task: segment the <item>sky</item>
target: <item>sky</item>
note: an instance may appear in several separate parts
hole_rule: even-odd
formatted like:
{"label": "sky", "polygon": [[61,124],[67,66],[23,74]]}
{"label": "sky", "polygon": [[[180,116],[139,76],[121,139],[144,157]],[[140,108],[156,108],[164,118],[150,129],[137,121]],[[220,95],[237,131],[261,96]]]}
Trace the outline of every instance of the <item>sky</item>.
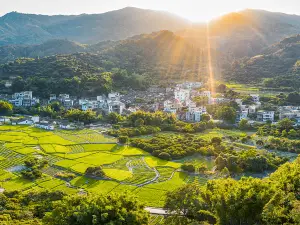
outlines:
{"label": "sky", "polygon": [[0,14],[1,16],[9,12],[14,11],[26,13],[43,14],[50,15],[65,14],[65,15],[86,13],[88,14],[105,12],[123,8],[129,6],[147,9],[161,10],[170,12],[195,22],[204,22],[227,13],[235,11],[239,11],[247,8],[256,9],[261,9],[276,12],[282,12],[290,14],[296,14],[300,15],[300,5],[299,0],[0,0]]}

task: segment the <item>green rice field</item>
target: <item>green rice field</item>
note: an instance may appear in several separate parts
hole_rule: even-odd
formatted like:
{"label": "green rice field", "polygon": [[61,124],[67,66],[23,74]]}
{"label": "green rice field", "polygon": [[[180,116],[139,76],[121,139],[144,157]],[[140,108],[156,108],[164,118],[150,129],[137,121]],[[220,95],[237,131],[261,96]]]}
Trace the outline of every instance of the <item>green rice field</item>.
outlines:
{"label": "green rice field", "polygon": [[[189,182],[188,175],[178,171],[182,163],[162,160],[152,156],[148,153],[140,149],[129,146],[119,146],[115,138],[106,136],[95,131],[86,129],[79,131],[60,131],[50,132],[26,126],[0,126],[0,187],[8,191],[24,191],[48,189],[51,190],[61,190],[71,194],[82,193],[82,191],[97,194],[106,194],[114,192],[120,193],[128,191],[135,194],[138,198],[148,206],[159,207],[163,206],[166,193]],[[47,160],[49,164],[47,168],[42,169],[43,175],[41,178],[33,181],[24,179],[19,172],[26,168],[23,163],[31,157],[35,157]],[[87,168],[101,166],[105,174],[105,178],[88,177],[84,175]],[[68,180],[60,179],[56,174],[69,173],[74,174],[75,178]],[[162,218],[153,218],[153,224],[159,224]]]}

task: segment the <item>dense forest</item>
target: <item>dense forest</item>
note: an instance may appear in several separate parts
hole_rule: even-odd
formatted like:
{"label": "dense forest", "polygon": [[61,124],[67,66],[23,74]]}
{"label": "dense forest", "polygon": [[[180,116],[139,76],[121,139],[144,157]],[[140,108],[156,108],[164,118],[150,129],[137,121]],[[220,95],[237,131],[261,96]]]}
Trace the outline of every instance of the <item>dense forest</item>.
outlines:
{"label": "dense forest", "polygon": [[238,59],[233,62],[230,67],[225,73],[225,78],[237,81],[244,82],[256,83],[263,80],[265,77],[264,83],[266,87],[271,87],[275,88],[282,87],[290,87],[297,88],[299,87],[300,63],[300,35],[284,38],[282,41],[267,48],[259,55],[250,58],[246,58]]}

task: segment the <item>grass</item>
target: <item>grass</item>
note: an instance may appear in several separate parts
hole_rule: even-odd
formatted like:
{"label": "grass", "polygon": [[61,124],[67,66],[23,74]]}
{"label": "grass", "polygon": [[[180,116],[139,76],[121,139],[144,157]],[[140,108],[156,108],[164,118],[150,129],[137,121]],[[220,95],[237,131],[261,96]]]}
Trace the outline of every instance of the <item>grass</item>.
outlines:
{"label": "grass", "polygon": [[104,153],[100,153],[92,154],[82,158],[76,159],[76,161],[86,163],[88,163],[95,166],[100,166],[106,164],[110,164],[115,162],[123,158],[124,157],[120,155],[116,155],[107,153],[102,152]]}
{"label": "grass", "polygon": [[85,151],[109,151],[117,145],[115,144],[83,144],[82,147],[83,147]]}
{"label": "grass", "polygon": [[153,167],[162,166],[177,168],[179,168],[181,165],[181,163],[173,162],[164,160],[151,156],[147,156],[146,158],[145,156],[145,161],[149,166],[153,168]]}
{"label": "grass", "polygon": [[[174,171],[181,166],[181,163],[191,159],[186,158],[181,161],[176,162],[159,159],[140,149],[128,146],[119,146],[115,144],[99,143],[98,142],[115,141],[115,138],[106,137],[91,130],[54,132],[55,133],[24,126],[6,127],[0,126],[3,132],[0,133],[0,140],[4,142],[0,147],[0,184],[8,191],[13,191],[17,190],[25,192],[32,190],[60,190],[70,194],[77,194],[80,188],[93,194],[122,193],[127,191],[136,194],[138,198],[148,206],[163,206],[166,192],[172,191],[188,182],[198,181],[203,183],[207,181],[199,176],[188,176],[183,173]],[[35,181],[26,180],[13,173],[5,171],[5,169],[22,165],[32,155],[41,155],[51,165],[43,170],[44,177]],[[98,180],[86,177],[84,174],[87,168],[96,166],[102,166],[106,176],[113,180]],[[66,172],[73,172],[77,177],[70,181],[71,187],[67,186],[65,181],[55,178],[55,175],[59,172]],[[242,132],[217,130],[215,129],[201,135],[212,136],[216,134],[223,135],[241,135]],[[159,171],[160,177],[155,183],[149,184],[142,187],[138,187],[139,184],[143,184],[153,179],[156,175],[154,167]],[[77,144],[83,139],[84,143]],[[36,147],[41,147],[41,151]],[[130,172],[128,168],[133,169]]]}
{"label": "grass", "polygon": [[79,176],[70,181],[71,185],[81,188],[86,188],[91,185],[97,182],[96,180],[83,176]]}
{"label": "grass", "polygon": [[79,173],[84,174],[86,170],[88,167],[92,167],[92,165],[83,163],[79,163],[69,168],[70,169],[75,172]]}
{"label": "grass", "polygon": [[122,181],[132,177],[132,172],[123,170],[115,169],[103,169],[104,172],[106,176],[107,176],[113,179],[118,181]]}
{"label": "grass", "polygon": [[165,198],[167,192],[163,190],[151,189],[152,188],[143,187],[142,188],[138,188],[132,193],[135,194],[138,198],[138,199],[148,206],[163,207]]}
{"label": "grass", "polygon": [[64,181],[54,178],[51,179],[44,182],[39,183],[38,186],[46,189],[52,189],[61,185],[65,183]]}
{"label": "grass", "polygon": [[43,150],[47,153],[55,153],[55,147],[51,144],[42,144],[44,145],[40,145]]}
{"label": "grass", "polygon": [[31,181],[20,177],[16,177],[8,181],[2,182],[2,187],[7,191],[11,191],[24,190],[29,188],[36,185]]}
{"label": "grass", "polygon": [[172,191],[186,184],[185,180],[187,177],[188,176],[184,173],[180,172],[176,172],[172,178],[173,179],[163,182],[155,183],[144,186],[150,189],[153,189],[165,191]]}
{"label": "grass", "polygon": [[148,155],[150,154],[138,148],[133,147],[129,146],[123,146],[119,148],[115,151],[112,151],[116,154],[119,154],[125,156],[133,156],[144,155]]}
{"label": "grass", "polygon": [[86,190],[95,194],[107,194],[113,190],[115,188],[120,185],[118,182],[112,181],[108,181],[100,180],[102,181],[98,181],[95,183],[86,188]]}
{"label": "grass", "polygon": [[49,144],[66,145],[70,145],[75,144],[74,142],[64,139],[61,137],[53,134],[51,135],[39,137],[39,144],[43,145],[44,144]]}
{"label": "grass", "polygon": [[60,154],[62,153],[54,154],[62,158],[69,159],[76,159],[80,158],[85,157],[91,154],[95,154],[92,152],[82,152],[82,153],[66,154]]}
{"label": "grass", "polygon": [[54,164],[54,165],[66,168],[69,168],[75,165],[76,164],[77,164],[79,163],[73,160],[61,160],[63,161],[59,161]]}

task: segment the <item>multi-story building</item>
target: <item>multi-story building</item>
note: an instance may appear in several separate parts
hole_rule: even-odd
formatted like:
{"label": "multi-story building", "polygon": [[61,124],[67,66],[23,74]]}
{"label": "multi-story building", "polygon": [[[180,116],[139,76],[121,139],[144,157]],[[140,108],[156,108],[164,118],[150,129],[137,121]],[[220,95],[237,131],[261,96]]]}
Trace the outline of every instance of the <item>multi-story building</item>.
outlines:
{"label": "multi-story building", "polygon": [[14,93],[11,100],[9,100],[12,104],[19,107],[23,106],[24,107],[30,107],[36,105],[38,102],[39,104],[39,99],[32,96],[32,91],[23,91],[25,92]]}
{"label": "multi-story building", "polygon": [[273,111],[261,111],[257,112],[257,120],[260,121],[265,122],[269,121],[273,122],[274,120],[275,112]]}
{"label": "multi-story building", "polygon": [[174,95],[175,99],[178,99],[182,102],[186,101],[185,100],[190,98],[190,91],[185,89],[177,89],[174,91]]}

